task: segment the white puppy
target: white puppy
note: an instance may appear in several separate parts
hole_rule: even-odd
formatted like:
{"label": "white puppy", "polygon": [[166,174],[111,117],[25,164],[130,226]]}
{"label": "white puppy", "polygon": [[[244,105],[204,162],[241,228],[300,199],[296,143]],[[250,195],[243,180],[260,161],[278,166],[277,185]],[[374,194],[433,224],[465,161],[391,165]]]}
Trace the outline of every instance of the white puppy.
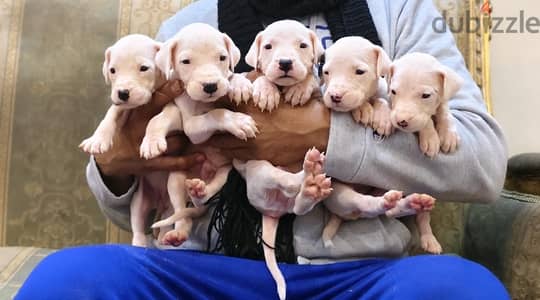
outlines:
{"label": "white puppy", "polygon": [[308,29],[301,23],[291,20],[283,20],[272,23],[257,35],[246,56],[246,63],[264,75],[257,78],[253,83],[253,99],[256,105],[262,110],[266,109],[270,111],[277,107],[282,93],[284,94],[284,100],[294,105],[303,105],[310,99],[313,92],[319,88],[313,72],[314,67],[324,50],[321,43],[314,32]]}
{"label": "white puppy", "polygon": [[[103,64],[103,74],[107,83],[112,84],[111,97],[113,104],[109,109],[105,117],[99,125],[92,137],[83,141],[80,146],[84,151],[93,154],[103,153],[109,150],[113,143],[113,139],[118,129],[122,127],[125,121],[129,116],[133,108],[143,105],[151,101],[153,91],[166,82],[163,74],[156,66],[154,62],[156,54],[161,49],[161,44],[143,35],[128,35],[119,40],[105,51],[105,60]],[[131,223],[133,235],[132,244],[138,246],[146,246],[147,242],[145,234],[146,227],[145,222],[149,212],[153,208],[157,208],[160,213],[167,211],[170,204],[166,186],[168,172],[154,172],[137,178],[138,186],[131,203]],[[191,218],[201,214],[202,209],[196,208],[190,208],[184,213]],[[160,237],[165,232],[160,231]]]}
{"label": "white puppy", "polygon": [[331,181],[322,173],[325,156],[316,149],[311,149],[306,154],[303,164],[303,170],[297,173],[291,173],[275,167],[267,161],[253,161],[241,162],[237,160],[233,161],[234,166],[246,180],[247,186],[247,196],[250,202],[262,215],[262,234],[264,254],[267,266],[276,283],[279,299],[286,299],[286,283],[276,261],[274,247],[279,219],[283,214],[291,213],[303,215],[309,212],[317,204],[331,193]]}
{"label": "white puppy", "polygon": [[389,105],[385,97],[387,91],[386,82],[382,77],[388,74],[389,67],[391,62],[385,51],[380,47],[361,37],[351,36],[340,39],[326,50],[322,78],[325,84],[325,90],[323,100],[326,106],[336,111],[346,112],[350,111],[355,121],[371,127],[382,135],[391,135],[392,128]]}
{"label": "white puppy", "polygon": [[459,142],[459,138],[452,122],[452,118],[448,106],[449,99],[455,95],[461,87],[463,80],[459,75],[449,68],[441,64],[437,59],[430,55],[422,53],[412,53],[404,56],[392,63],[389,74],[389,89],[392,107],[391,120],[394,127],[406,132],[418,132],[420,148],[424,154],[432,158],[439,153],[439,149],[446,153],[450,153],[456,150]]}
{"label": "white puppy", "polygon": [[[184,84],[186,91],[149,122],[140,150],[141,156],[148,159],[157,156],[166,150],[166,136],[169,131],[182,130],[194,145],[203,143],[217,131],[226,131],[242,139],[253,138],[257,132],[256,124],[250,116],[225,109],[215,108],[213,102],[226,94],[238,101],[247,101],[251,96],[251,82],[246,78],[232,72],[240,57],[240,52],[230,38],[207,24],[193,23],[180,30],[174,37],[167,41],[157,55],[156,62],[160,69],[171,78],[179,78]],[[215,170],[208,172],[204,170],[193,172],[174,172],[169,176],[168,185],[171,202],[175,211],[175,216],[153,225],[159,227],[172,221],[176,222],[175,229],[165,235],[162,242],[166,244],[179,245],[188,238],[189,231],[183,229],[191,227],[185,225],[186,220],[180,218],[189,201],[187,195],[196,207],[202,207],[210,197],[219,191],[226,181],[227,176],[232,166],[230,160],[225,159],[216,149],[193,147],[188,151],[201,151],[205,153],[208,160]],[[208,177],[203,173],[215,173]]]}

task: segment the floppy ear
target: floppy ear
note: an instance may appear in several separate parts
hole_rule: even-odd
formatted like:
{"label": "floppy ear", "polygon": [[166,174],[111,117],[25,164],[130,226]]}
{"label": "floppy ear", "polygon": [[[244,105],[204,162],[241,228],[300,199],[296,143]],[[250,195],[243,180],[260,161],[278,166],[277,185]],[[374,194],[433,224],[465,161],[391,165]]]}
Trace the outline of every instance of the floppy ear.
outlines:
{"label": "floppy ear", "polygon": [[322,44],[318,37],[317,36],[313,31],[310,30],[309,29],[311,42],[313,46],[313,64],[316,64],[324,53],[324,49]]}
{"label": "floppy ear", "polygon": [[259,32],[256,37],[245,57],[245,62],[250,66],[256,69],[258,69],[258,61],[259,57],[260,45],[262,37],[263,32]]}
{"label": "floppy ear", "polygon": [[375,46],[375,52],[377,59],[376,67],[377,69],[377,76],[380,77],[385,76],[389,73],[389,69],[391,64],[391,60],[390,59],[384,50],[384,49],[378,46]]}
{"label": "floppy ear", "polygon": [[156,52],[154,56],[154,62],[156,66],[155,70],[155,74],[156,78],[163,76],[165,77],[165,75],[157,65],[157,55],[162,47],[163,47],[163,43],[159,42],[156,41],[154,44],[154,48]]}
{"label": "floppy ear", "polygon": [[155,62],[157,67],[164,73],[167,80],[171,79],[171,78],[174,73],[174,65],[176,48],[178,47],[178,40],[173,40],[167,42],[161,46],[159,51],[156,53]]}
{"label": "floppy ear", "polygon": [[385,77],[387,84],[387,92],[389,96],[391,92],[391,84],[392,78],[394,74],[395,70],[395,65],[392,63],[390,63],[388,69],[387,75]]}
{"label": "floppy ear", "polygon": [[234,72],[235,67],[238,63],[240,59],[241,54],[239,49],[234,43],[230,37],[227,34],[223,33],[225,43],[229,56],[229,67],[231,72]]}
{"label": "floppy ear", "polygon": [[110,59],[112,48],[113,47],[110,47],[106,49],[105,54],[105,58],[103,63],[102,72],[105,79],[106,84],[110,84],[110,80],[109,67]]}
{"label": "floppy ear", "polygon": [[445,66],[441,66],[438,72],[442,78],[443,85],[442,83],[443,90],[442,94],[445,101],[447,101],[455,95],[459,90],[463,84],[463,80],[456,72],[449,68]]}

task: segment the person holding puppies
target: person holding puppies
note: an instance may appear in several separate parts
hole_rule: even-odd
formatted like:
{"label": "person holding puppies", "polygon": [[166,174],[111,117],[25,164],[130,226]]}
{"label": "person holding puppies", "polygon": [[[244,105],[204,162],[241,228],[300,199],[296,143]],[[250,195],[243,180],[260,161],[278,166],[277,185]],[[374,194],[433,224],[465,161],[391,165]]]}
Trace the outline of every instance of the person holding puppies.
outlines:
{"label": "person holding puppies", "polygon": [[[419,150],[417,138],[412,134],[398,131],[382,140],[372,129],[356,123],[350,113],[330,112],[320,101],[309,101],[303,106],[294,108],[283,102],[269,114],[250,103],[239,105],[236,110],[250,115],[257,123],[261,134],[245,143],[229,135],[213,136],[209,143],[218,146],[232,157],[244,160],[269,160],[273,165],[288,166],[302,161],[307,149],[314,147],[327,153],[325,173],[344,182],[363,184],[384,189],[398,189],[407,193],[423,191],[442,201],[493,202],[502,188],[506,166],[506,147],[501,129],[485,108],[480,91],[472,79],[450,33],[436,33],[429,25],[440,15],[430,0],[318,0],[272,1],[250,0],[199,0],[163,23],[157,38],[163,42],[189,23],[205,22],[228,34],[239,48],[243,57],[235,72],[250,71],[244,58],[256,36],[267,25],[279,19],[297,19],[316,32],[324,47],[347,35],[362,36],[383,48],[392,60],[413,52],[424,52],[432,55],[464,79],[463,88],[447,102],[460,142],[455,152],[428,158]],[[220,252],[226,256],[190,251],[166,251],[114,245],[83,247],[61,250],[49,256],[37,267],[19,292],[18,299],[76,299],[80,298],[171,299],[181,298],[258,299],[275,298],[275,285],[267,274],[264,262],[244,258],[262,258],[262,248],[257,229],[260,218],[247,202],[244,185],[239,174],[231,171],[228,181],[209,210],[208,216],[193,226],[192,237],[182,245],[185,249]],[[293,218],[283,217],[279,227],[276,248],[277,257],[283,261],[311,264],[279,266],[287,281],[287,298],[296,299],[509,299],[508,293],[494,275],[478,264],[453,256],[424,256],[404,257],[411,234],[400,221],[383,217],[344,223],[333,240],[335,247],[328,249],[323,246],[320,234],[324,225],[324,213],[319,204],[310,214]],[[172,169],[185,167],[194,163],[195,157],[157,157],[163,161],[152,165],[137,156],[117,153],[138,153],[138,147],[126,142],[122,149],[116,143],[109,152],[90,161],[87,171],[89,183],[104,213],[120,227],[129,228],[129,206],[133,194],[132,175],[153,168]],[[178,155],[181,136],[169,137],[167,153]],[[165,88],[155,94],[173,94],[170,100],[182,92]],[[143,131],[128,121],[124,130]],[[334,264],[321,264],[340,260],[348,261]],[[150,116],[137,122],[148,123]]]}

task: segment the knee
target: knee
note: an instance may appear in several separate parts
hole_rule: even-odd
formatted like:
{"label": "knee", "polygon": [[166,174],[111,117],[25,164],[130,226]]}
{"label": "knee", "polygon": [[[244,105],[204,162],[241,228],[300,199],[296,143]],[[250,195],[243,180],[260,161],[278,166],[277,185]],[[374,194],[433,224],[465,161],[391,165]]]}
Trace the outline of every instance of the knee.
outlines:
{"label": "knee", "polygon": [[[115,251],[113,246],[79,247],[64,249],[51,254],[42,260],[31,273],[21,288],[15,299],[81,299],[90,297],[95,299],[100,298],[104,298],[96,294],[100,291],[104,291],[114,289],[111,285],[111,289],[107,289],[107,284],[114,285],[113,281],[98,281],[98,278],[103,278],[108,270],[102,268],[106,265],[114,266],[113,256],[106,254]],[[101,288],[96,289],[97,285]]]}
{"label": "knee", "polygon": [[444,255],[440,256],[424,255],[426,256],[417,256],[399,260],[393,266],[391,271],[396,281],[395,291],[401,296],[400,299],[490,299],[494,300],[503,299],[510,299],[506,290],[500,281],[488,270],[484,267],[474,262],[455,256]]}

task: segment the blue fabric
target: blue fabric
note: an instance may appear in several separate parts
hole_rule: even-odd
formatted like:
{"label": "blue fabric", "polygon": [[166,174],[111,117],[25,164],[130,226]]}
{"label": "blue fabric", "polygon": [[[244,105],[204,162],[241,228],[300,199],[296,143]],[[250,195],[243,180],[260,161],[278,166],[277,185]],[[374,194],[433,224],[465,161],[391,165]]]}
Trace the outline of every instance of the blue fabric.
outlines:
{"label": "blue fabric", "polygon": [[[100,245],[65,249],[52,254],[43,260],[30,275],[15,299],[52,299],[56,300],[69,299],[254,299],[277,299],[275,285],[263,262],[190,251],[148,249],[122,245]],[[287,282],[287,299],[435,299],[440,300],[453,299],[509,299],[507,292],[499,281],[485,268],[473,262],[454,256],[429,256],[425,255],[398,259],[372,259],[323,265],[280,265]]]}

